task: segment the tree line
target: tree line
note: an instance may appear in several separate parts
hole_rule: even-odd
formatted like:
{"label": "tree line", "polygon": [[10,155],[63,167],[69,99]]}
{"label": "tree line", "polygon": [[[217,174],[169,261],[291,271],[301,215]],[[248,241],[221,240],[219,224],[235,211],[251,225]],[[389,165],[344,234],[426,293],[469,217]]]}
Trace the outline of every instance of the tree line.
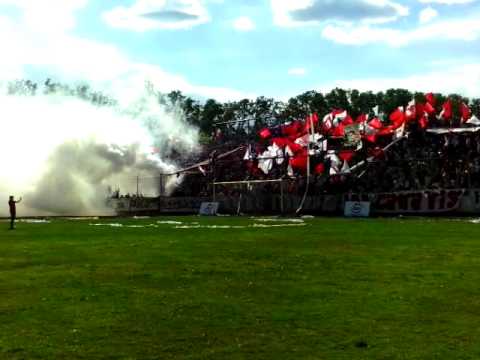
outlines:
{"label": "tree line", "polygon": [[[200,130],[204,142],[209,142],[213,138],[212,134],[219,128],[222,132],[222,136],[228,139],[246,139],[255,137],[259,129],[268,126],[272,126],[298,119],[303,119],[310,114],[315,112],[322,116],[336,109],[346,110],[354,118],[361,114],[371,114],[374,107],[379,106],[379,111],[387,117],[399,106],[406,106],[413,98],[418,102],[425,103],[425,94],[404,89],[391,89],[380,92],[349,90],[336,88],[325,94],[314,90],[308,91],[291,98],[287,101],[279,101],[275,99],[262,96],[252,99],[246,99],[222,103],[214,99],[200,100],[179,91],[173,91],[169,93],[162,93],[155,90],[153,84],[147,83],[145,88],[149,95],[157,97],[159,103],[168,107],[175,107],[180,106],[184,113],[186,121]],[[100,91],[96,91],[87,84],[67,85],[47,79],[41,86],[30,80],[18,80],[8,83],[7,90],[9,94],[23,95],[50,94],[60,94],[68,96],[75,96],[99,106],[113,106],[117,104],[116,100]],[[435,94],[437,111],[441,111],[442,104],[449,98],[452,100],[454,117],[460,117],[460,106],[462,102],[468,105],[475,116],[480,117],[480,98],[470,99],[457,94]]]}
{"label": "tree line", "polygon": [[[177,90],[167,95],[183,108],[187,121],[200,129],[203,134],[210,135],[219,127],[227,138],[236,137],[248,138],[257,136],[258,129],[300,119],[305,119],[309,114],[318,113],[321,117],[336,109],[346,110],[354,119],[361,114],[373,114],[373,108],[378,107],[379,112],[384,114],[385,119],[396,109],[400,106],[405,106],[413,99],[421,103],[426,103],[425,93],[414,92],[404,89],[392,89],[375,93],[371,91],[361,92],[357,90],[348,90],[336,88],[325,94],[314,90],[305,92],[284,102],[262,96],[255,99],[250,99],[221,103],[213,99],[201,102],[183,94]],[[461,114],[460,106],[462,102],[468,105],[475,116],[480,117],[480,98],[470,99],[457,94],[434,94],[436,99],[436,110],[439,114],[443,104],[448,98],[452,101],[454,118],[459,118]]]}

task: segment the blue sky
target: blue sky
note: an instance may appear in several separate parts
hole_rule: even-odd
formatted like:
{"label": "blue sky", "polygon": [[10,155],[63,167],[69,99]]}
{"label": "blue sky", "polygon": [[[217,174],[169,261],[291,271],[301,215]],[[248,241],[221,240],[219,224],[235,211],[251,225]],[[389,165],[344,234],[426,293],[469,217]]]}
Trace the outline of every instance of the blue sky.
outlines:
{"label": "blue sky", "polygon": [[105,87],[124,86],[149,79],[161,90],[179,89],[189,94],[203,98],[214,97],[222,101],[262,95],[283,99],[310,89],[326,91],[336,86],[376,91],[392,87],[402,87],[423,91],[457,92],[469,96],[480,96],[480,6],[479,0],[186,0],[0,0],[0,41],[4,50],[0,60],[0,78],[25,76],[42,77],[50,76],[71,81],[89,81]]}

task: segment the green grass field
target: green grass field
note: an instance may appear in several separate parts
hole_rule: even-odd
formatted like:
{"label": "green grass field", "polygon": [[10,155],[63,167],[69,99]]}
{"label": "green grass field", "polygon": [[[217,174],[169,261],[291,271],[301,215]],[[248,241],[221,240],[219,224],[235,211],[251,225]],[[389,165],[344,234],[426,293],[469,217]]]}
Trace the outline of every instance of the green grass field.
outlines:
{"label": "green grass field", "polygon": [[[249,218],[213,218],[184,217],[116,220],[54,220],[50,223],[19,223],[16,231],[9,231],[7,222],[0,223],[0,359],[480,359],[480,225],[463,220],[396,219],[354,220],[317,218],[305,220],[305,225],[293,222],[259,222]],[[158,221],[179,221],[194,228],[175,228],[175,224],[159,224]],[[125,226],[91,226],[118,222]]]}

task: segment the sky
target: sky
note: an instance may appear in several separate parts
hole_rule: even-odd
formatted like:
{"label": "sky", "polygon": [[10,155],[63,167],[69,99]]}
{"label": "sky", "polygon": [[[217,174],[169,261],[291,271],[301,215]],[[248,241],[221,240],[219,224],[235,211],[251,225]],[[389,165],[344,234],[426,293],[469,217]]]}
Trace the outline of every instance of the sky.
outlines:
{"label": "sky", "polygon": [[326,91],[338,87],[377,91],[397,87],[418,91],[436,91],[480,98],[480,0],[114,0],[0,0],[0,79],[4,80],[25,77],[39,81],[48,77],[61,81],[90,83],[99,88],[129,87],[132,83],[140,84],[148,80],[160,91],[178,90],[200,99],[213,98],[226,101],[265,96],[283,100],[309,90]]}

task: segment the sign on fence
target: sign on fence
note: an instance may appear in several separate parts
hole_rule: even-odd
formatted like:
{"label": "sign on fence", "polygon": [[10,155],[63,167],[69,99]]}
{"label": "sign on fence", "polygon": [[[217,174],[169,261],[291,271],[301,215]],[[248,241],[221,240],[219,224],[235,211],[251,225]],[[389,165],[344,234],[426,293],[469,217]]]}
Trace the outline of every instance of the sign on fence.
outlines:
{"label": "sign on fence", "polygon": [[217,202],[203,202],[201,205],[200,209],[199,214],[203,216],[214,216],[217,214],[219,206],[219,203]]}
{"label": "sign on fence", "polygon": [[369,202],[354,202],[347,201],[345,204],[344,211],[344,215],[347,217],[369,217],[370,215],[370,207],[371,203]]}

